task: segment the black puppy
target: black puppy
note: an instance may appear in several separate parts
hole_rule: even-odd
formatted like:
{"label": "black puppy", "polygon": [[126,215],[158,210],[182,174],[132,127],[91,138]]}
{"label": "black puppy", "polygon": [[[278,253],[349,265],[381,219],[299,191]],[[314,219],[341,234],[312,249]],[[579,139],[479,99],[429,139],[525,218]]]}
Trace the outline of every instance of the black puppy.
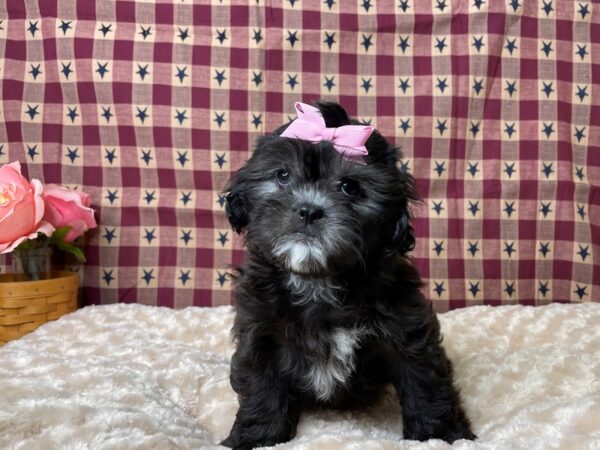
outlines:
{"label": "black puppy", "polygon": [[402,409],[404,437],[423,441],[435,437],[451,442],[461,438],[475,439],[453,383],[452,366],[441,346],[440,326],[429,302],[420,294],[421,278],[406,254],[415,246],[408,205],[415,197],[411,177],[397,169],[398,151],[376,131],[350,120],[343,108],[336,103],[319,103],[317,108],[297,102],[298,119],[260,139],[252,157],[233,177],[228,187],[226,211],[233,228],[244,235],[248,259],[235,276],[236,316],[233,330],[237,346],[231,365],[231,384],[239,398],[239,410],[229,436],[222,444],[239,450],[277,444],[294,438],[301,411],[318,406],[352,408],[371,404],[391,382],[398,394]]}

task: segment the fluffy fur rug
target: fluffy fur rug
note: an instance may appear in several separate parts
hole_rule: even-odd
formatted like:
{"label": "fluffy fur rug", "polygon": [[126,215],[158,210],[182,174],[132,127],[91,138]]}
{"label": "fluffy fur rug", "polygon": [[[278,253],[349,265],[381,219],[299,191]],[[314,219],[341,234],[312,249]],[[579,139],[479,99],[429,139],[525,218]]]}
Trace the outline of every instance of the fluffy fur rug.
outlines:
{"label": "fluffy fur rug", "polygon": [[[36,332],[0,348],[0,448],[35,449],[123,449],[214,448],[228,434],[238,403],[228,381],[228,364],[233,348],[229,335],[233,315],[231,307],[175,310],[137,305],[91,306],[40,328]],[[457,381],[463,393],[465,406],[479,440],[475,442],[458,441],[454,447],[495,449],[600,448],[600,304],[537,306],[473,307],[440,315],[444,336],[444,345],[455,365]],[[391,395],[370,410],[358,413],[325,411],[302,417],[296,439],[279,448],[328,449],[447,448],[447,444],[439,440],[422,443],[403,440],[400,407]]]}

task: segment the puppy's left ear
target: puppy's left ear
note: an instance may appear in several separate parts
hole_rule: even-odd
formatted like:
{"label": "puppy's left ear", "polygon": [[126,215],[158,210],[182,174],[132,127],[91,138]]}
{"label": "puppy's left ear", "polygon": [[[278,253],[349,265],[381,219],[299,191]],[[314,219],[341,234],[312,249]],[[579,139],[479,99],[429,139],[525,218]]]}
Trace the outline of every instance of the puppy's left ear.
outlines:
{"label": "puppy's left ear", "polygon": [[231,179],[225,191],[226,193],[226,201],[225,210],[229,221],[234,231],[238,233],[241,233],[248,223],[248,216],[246,210],[245,186],[246,172],[244,168],[241,168]]}
{"label": "puppy's left ear", "polygon": [[414,230],[410,223],[411,218],[410,203],[417,200],[412,176],[407,173],[400,173],[403,190],[402,194],[404,202],[400,209],[400,215],[396,224],[393,240],[394,245],[399,252],[403,255],[413,250],[415,246],[415,241]]}

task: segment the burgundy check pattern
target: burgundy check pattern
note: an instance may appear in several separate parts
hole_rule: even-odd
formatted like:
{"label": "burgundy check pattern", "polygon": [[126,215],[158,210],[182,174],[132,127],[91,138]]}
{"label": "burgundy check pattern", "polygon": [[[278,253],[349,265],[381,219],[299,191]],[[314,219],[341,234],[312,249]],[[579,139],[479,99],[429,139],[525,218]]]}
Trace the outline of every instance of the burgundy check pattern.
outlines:
{"label": "burgundy check pattern", "polygon": [[82,270],[85,303],[137,302],[174,307],[227,304],[232,301],[227,266],[244,258],[240,239],[232,234],[223,212],[224,199],[221,192],[229,176],[248,158],[255,138],[294,117],[293,102],[325,98],[340,101],[351,114],[372,125],[404,150],[401,168],[414,174],[423,202],[414,207],[417,244],[413,257],[427,283],[426,292],[439,311],[474,304],[573,302],[600,300],[600,68],[600,5],[587,1],[529,0],[396,0],[174,1],[0,0],[0,164],[19,159],[29,176],[82,189],[91,194],[101,226],[86,237],[87,262]]}

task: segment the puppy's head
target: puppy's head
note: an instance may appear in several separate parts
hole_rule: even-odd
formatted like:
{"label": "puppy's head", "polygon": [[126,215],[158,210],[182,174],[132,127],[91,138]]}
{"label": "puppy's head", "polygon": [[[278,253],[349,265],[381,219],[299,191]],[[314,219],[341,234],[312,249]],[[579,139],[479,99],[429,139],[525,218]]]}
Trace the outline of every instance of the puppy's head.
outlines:
{"label": "puppy's head", "polygon": [[[414,239],[409,221],[410,216],[409,203],[414,197],[411,177],[397,170],[398,152],[377,131],[373,132],[365,144],[369,154],[365,158],[365,165],[347,160],[327,141],[313,142],[279,136],[287,125],[260,139],[252,157],[231,179],[228,188],[226,211],[232,227],[239,233],[245,233],[245,241],[249,250],[260,255],[285,271],[312,276],[340,273],[386,251],[397,251],[403,254],[414,248]],[[328,127],[338,127],[352,123],[345,111],[336,103],[318,103],[318,107]]]}

